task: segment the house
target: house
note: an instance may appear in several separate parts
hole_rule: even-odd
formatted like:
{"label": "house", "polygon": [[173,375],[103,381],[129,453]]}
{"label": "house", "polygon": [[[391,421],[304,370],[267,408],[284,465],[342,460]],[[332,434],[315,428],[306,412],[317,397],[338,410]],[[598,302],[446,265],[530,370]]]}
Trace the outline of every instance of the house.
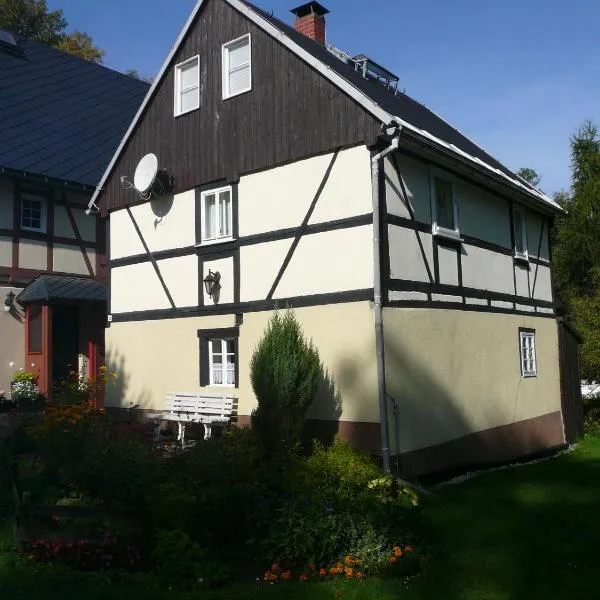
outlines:
{"label": "house", "polygon": [[[308,422],[313,434],[337,433],[359,446],[382,454],[385,465],[396,458],[405,474],[418,475],[465,465],[498,462],[564,445],[558,334],[551,280],[549,232],[553,217],[562,210],[554,201],[524,181],[434,113],[397,89],[398,78],[365,55],[352,56],[326,42],[325,8],[315,1],[296,8],[293,28],[244,0],[199,0],[103,176],[93,200],[109,223],[109,323],[106,331],[107,361],[120,370],[122,383],[107,396],[108,405],[160,411],[169,392],[200,391],[237,397],[237,423],[246,426],[255,405],[249,374],[250,357],[275,308],[294,307],[305,332],[315,342],[327,371]],[[163,175],[158,190],[146,169]]]}
{"label": "house", "polygon": [[10,396],[10,380],[18,368],[36,372],[40,389],[47,394],[51,388],[51,382],[78,368],[85,374],[92,374],[103,359],[104,327],[106,321],[105,250],[104,222],[86,216],[87,205],[114,151],[149,87],[144,83],[37,42],[0,31],[0,278],[0,366],[0,389]]}

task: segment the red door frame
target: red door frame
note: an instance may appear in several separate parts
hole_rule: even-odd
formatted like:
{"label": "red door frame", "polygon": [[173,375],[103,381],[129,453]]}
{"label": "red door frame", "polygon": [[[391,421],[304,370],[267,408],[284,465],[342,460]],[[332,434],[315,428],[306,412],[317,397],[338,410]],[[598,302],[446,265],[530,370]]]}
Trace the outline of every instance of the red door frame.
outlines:
{"label": "red door frame", "polygon": [[[34,372],[38,379],[37,385],[39,390],[49,398],[51,394],[52,352],[52,310],[50,306],[45,304],[34,304],[28,306],[26,310],[25,331],[25,370]],[[29,344],[30,342],[30,325],[31,313],[34,308],[41,308],[41,352],[30,352]]]}

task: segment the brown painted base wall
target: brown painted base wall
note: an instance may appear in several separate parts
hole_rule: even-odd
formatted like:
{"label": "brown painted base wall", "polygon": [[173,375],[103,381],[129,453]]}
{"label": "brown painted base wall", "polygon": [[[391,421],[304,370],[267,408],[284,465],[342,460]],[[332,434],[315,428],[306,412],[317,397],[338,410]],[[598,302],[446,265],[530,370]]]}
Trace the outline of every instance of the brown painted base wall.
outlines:
{"label": "brown painted base wall", "polygon": [[399,471],[405,477],[410,478],[455,470],[496,465],[561,447],[565,445],[563,426],[561,412],[557,411],[546,415],[478,432],[441,444],[402,454],[399,458]]}

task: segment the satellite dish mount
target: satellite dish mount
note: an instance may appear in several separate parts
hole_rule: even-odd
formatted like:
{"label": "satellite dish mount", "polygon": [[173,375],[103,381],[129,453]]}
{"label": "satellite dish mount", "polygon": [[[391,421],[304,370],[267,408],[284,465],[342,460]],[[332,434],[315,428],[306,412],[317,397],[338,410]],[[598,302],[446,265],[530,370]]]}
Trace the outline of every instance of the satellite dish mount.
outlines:
{"label": "satellite dish mount", "polygon": [[134,174],[133,183],[128,180],[126,176],[121,176],[121,182],[124,189],[134,189],[139,197],[144,201],[148,201],[154,196],[159,196],[168,194],[171,190],[173,186],[173,178],[169,176],[165,169],[159,171],[158,158],[154,153],[148,153],[139,161]]}

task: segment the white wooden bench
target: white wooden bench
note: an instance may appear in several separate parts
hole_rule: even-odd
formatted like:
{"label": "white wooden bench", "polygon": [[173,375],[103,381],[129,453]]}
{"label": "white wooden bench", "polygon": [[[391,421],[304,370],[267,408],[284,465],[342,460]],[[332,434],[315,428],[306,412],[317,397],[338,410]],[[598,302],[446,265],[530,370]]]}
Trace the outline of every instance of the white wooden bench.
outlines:
{"label": "white wooden bench", "polygon": [[201,423],[204,427],[204,440],[211,438],[213,425],[225,425],[231,419],[235,397],[212,395],[200,392],[167,393],[164,412],[149,415],[150,419],[158,421],[164,420],[177,422],[178,428],[177,440],[183,445],[185,441],[185,427],[187,423]]}

